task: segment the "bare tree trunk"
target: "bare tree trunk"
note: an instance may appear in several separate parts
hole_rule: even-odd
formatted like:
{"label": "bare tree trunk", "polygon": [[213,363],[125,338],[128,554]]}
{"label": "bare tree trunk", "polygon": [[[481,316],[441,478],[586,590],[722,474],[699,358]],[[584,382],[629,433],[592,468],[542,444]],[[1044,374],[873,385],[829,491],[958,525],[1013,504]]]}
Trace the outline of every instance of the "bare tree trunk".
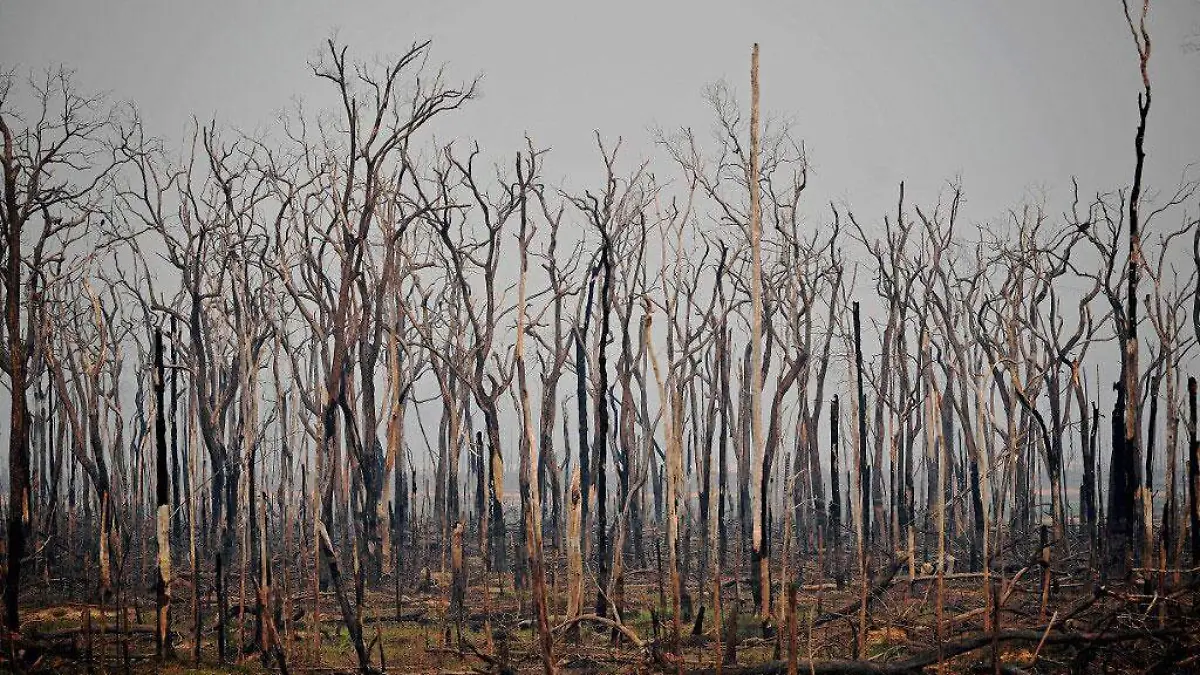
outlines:
{"label": "bare tree trunk", "polygon": [[[178,538],[184,531],[183,522],[184,514],[192,509],[189,503],[185,508],[181,499],[181,483],[187,480],[180,461],[178,423],[178,406],[179,402],[178,379],[179,367],[177,352],[179,337],[176,315],[172,315],[170,322],[170,337],[171,341],[170,358],[171,362],[170,393],[171,399],[169,417],[171,421],[170,445],[171,449],[171,480],[172,536]],[[183,461],[186,465],[186,455]]]}
{"label": "bare tree trunk", "polygon": [[858,455],[856,465],[856,472],[860,492],[859,521],[859,571],[861,579],[860,603],[858,633],[858,653],[860,657],[865,653],[867,617],[870,547],[870,468],[868,464],[866,447],[867,439],[863,365],[861,342],[861,328],[859,302],[854,302],[852,306],[856,373],[858,431]]}
{"label": "bare tree trunk", "polygon": [[450,559],[451,575],[450,614],[461,637],[463,622],[466,614],[465,605],[466,600],[467,580],[464,568],[463,545],[463,523],[459,521],[454,524],[452,535]]}
{"label": "bare tree trunk", "polygon": [[829,427],[830,431],[830,470],[831,496],[829,505],[830,553],[830,561],[838,589],[842,589],[845,579],[844,569],[841,564],[842,544],[841,498],[840,481],[841,465],[839,457],[840,416],[838,395],[834,395],[831,402]]}
{"label": "bare tree trunk", "polygon": [[585,348],[586,333],[590,317],[592,285],[589,285],[589,296],[582,329],[574,329],[576,384],[578,438],[579,445],[577,466],[580,476],[581,504],[580,503],[581,521],[578,533],[580,538],[579,546],[582,553],[586,554],[588,550],[589,518],[589,506],[591,487],[588,427],[589,412],[587,402],[587,358]]}
{"label": "bare tree trunk", "polygon": [[664,410],[666,453],[667,529],[666,533],[672,605],[672,623],[671,648],[676,657],[676,672],[682,675],[682,661],[680,649],[681,590],[677,546],[679,531],[678,500],[678,485],[682,468],[681,428],[682,422],[682,401],[673,374],[669,371],[666,384],[661,376],[658,362],[649,337],[651,321],[648,313],[643,325],[643,341],[646,345],[658,387],[660,400]]}
{"label": "bare tree trunk", "polygon": [[1136,458],[1131,451],[1126,427],[1128,420],[1125,410],[1131,405],[1127,396],[1127,383],[1123,380],[1117,387],[1117,395],[1112,418],[1112,454],[1109,466],[1108,516],[1105,540],[1107,551],[1105,573],[1123,578],[1132,566],[1136,540],[1134,536],[1138,522],[1136,518],[1137,473],[1139,469]]}
{"label": "bare tree trunk", "polygon": [[943,658],[941,652],[944,639],[944,628],[943,613],[945,601],[946,520],[946,472],[947,438],[937,435],[938,425],[934,423],[941,405],[939,393],[930,376],[930,390],[927,396],[928,404],[927,411],[930,442],[939,457],[937,465],[937,507],[938,541],[936,564],[937,578],[937,591],[935,615],[935,632],[939,653],[939,664]]}
{"label": "bare tree trunk", "polygon": [[[608,600],[606,594],[609,584],[612,565],[609,550],[607,516],[607,449],[610,421],[608,395],[607,345],[610,333],[610,314],[612,279],[611,243],[605,223],[598,223],[602,239],[601,264],[603,277],[600,294],[600,329],[597,368],[598,383],[595,399],[597,426],[594,443],[595,471],[594,481],[596,497],[596,561],[598,569],[598,590],[595,605],[595,614],[604,617],[608,610]],[[618,550],[611,555],[621,555]]]}
{"label": "bare tree trunk", "polygon": [[[750,207],[751,283],[750,291],[752,308],[750,378],[750,418],[753,494],[753,500],[761,501],[765,492],[764,455],[762,420],[763,360],[762,346],[763,324],[760,173],[759,160],[760,147],[759,128],[759,48],[756,42],[752,49],[751,70],[751,104],[749,174]],[[752,503],[752,565],[759,567],[760,595],[759,615],[765,620],[770,616],[769,560],[765,557],[765,544],[763,510]]]}
{"label": "bare tree trunk", "polygon": [[156,329],[154,335],[154,370],[156,462],[157,548],[158,576],[156,586],[157,613],[156,638],[156,655],[161,658],[169,657],[173,651],[170,641],[171,587],[171,531],[170,480],[166,439],[166,418],[163,349],[161,329]]}
{"label": "bare tree trunk", "polygon": [[[722,639],[723,623],[721,595],[721,571],[723,564],[723,553],[719,551],[716,555],[711,555],[712,595],[713,616],[712,621],[714,628],[713,632],[716,644],[714,655],[715,671],[720,675],[723,663],[723,648]],[[718,547],[722,545],[719,529],[722,529],[719,504],[723,502],[723,485],[719,478],[710,474],[706,478],[709,482],[706,496],[709,503],[709,512],[713,516],[708,525],[710,546],[715,543]],[[719,460],[722,465],[718,472],[723,473],[726,424],[722,413],[721,434]],[[722,368],[724,335],[719,335],[715,367]],[[722,397],[718,404],[724,411],[724,401],[721,392],[727,389],[723,388],[714,394]]]}
{"label": "bare tree trunk", "polygon": [[[525,337],[527,326],[527,306],[528,247],[534,233],[528,227],[525,191],[525,178],[520,157],[517,158],[518,183],[523,191],[520,201],[520,271],[518,289],[515,355],[523,433],[521,446],[520,479],[524,516],[526,552],[532,585],[532,595],[540,643],[542,661],[545,675],[554,675],[556,668],[553,652],[553,637],[550,631],[544,568],[542,558],[542,538],[538,451],[529,397],[525,357]],[[530,173],[534,168],[535,156],[530,155]]]}
{"label": "bare tree trunk", "polygon": [[327,559],[331,582],[334,587],[336,597],[339,604],[351,643],[354,648],[358,659],[360,672],[366,673],[370,671],[370,658],[365,645],[358,614],[352,606],[348,595],[345,589],[337,554],[324,524],[319,522],[318,524],[321,547]]}
{"label": "bare tree trunk", "polygon": [[1191,563],[1193,567],[1200,566],[1200,437],[1197,430],[1197,381],[1195,377],[1189,377],[1188,381],[1189,413],[1188,422],[1189,444],[1188,475],[1189,509],[1189,515],[1191,539]]}
{"label": "bare tree trunk", "polygon": [[[188,508],[189,532],[189,550],[191,566],[192,586],[192,619],[193,645],[192,649],[193,665],[199,665],[201,648],[202,616],[200,606],[199,556],[197,538],[197,508]],[[196,402],[194,393],[188,396],[188,434],[187,438],[189,449],[187,453],[190,482],[194,485],[198,484],[197,476],[198,472],[199,454],[194,451],[196,444]]]}
{"label": "bare tree trunk", "polygon": [[1089,407],[1079,371],[1079,363],[1074,363],[1072,373],[1073,387],[1080,412],[1080,446],[1082,458],[1082,474],[1079,495],[1080,520],[1086,525],[1090,548],[1094,545],[1097,522],[1096,504],[1095,447],[1095,432],[1098,425],[1098,408],[1093,404]]}
{"label": "bare tree trunk", "polygon": [[[1175,547],[1175,533],[1178,526],[1178,484],[1177,469],[1179,461],[1178,452],[1178,428],[1179,424],[1178,395],[1178,379],[1173,358],[1167,365],[1167,399],[1165,444],[1167,453],[1166,463],[1167,467],[1166,483],[1167,493],[1163,509],[1161,541],[1163,575],[1168,567],[1178,569],[1180,550]],[[1177,584],[1180,580],[1177,572],[1174,580]]]}
{"label": "bare tree trunk", "polygon": [[1140,226],[1140,205],[1145,157],[1144,146],[1146,124],[1151,102],[1151,89],[1147,70],[1150,53],[1150,44],[1145,22],[1150,0],[1144,0],[1140,26],[1136,27],[1125,1],[1126,17],[1138,51],[1143,88],[1138,97],[1138,123],[1134,141],[1135,159],[1134,175],[1128,202],[1129,242],[1125,315],[1117,327],[1122,351],[1120,391],[1117,398],[1123,399],[1120,443],[1114,442],[1113,466],[1109,500],[1110,504],[1107,536],[1111,550],[1107,567],[1110,572],[1124,577],[1136,563],[1139,548],[1135,533],[1146,528],[1144,512],[1149,503],[1149,496],[1143,485],[1141,431],[1141,407],[1138,330],[1138,288],[1143,262]]}
{"label": "bare tree trunk", "polygon": [[[729,347],[729,333],[726,329],[723,317],[720,324],[721,335],[718,336],[719,372],[718,406],[720,426],[718,444],[717,495],[716,500],[717,506],[716,517],[718,533],[717,540],[718,568],[725,566],[728,542],[726,507],[728,490],[728,461],[727,450],[731,434],[735,431],[730,419],[731,409],[730,372],[732,365]],[[717,625],[717,631],[721,631],[721,626]],[[722,287],[718,286],[719,293]]]}
{"label": "bare tree trunk", "polygon": [[[566,619],[570,621],[578,618],[582,614],[583,596],[583,564],[580,533],[584,500],[581,493],[580,467],[576,467],[571,478],[568,506],[567,539],[567,602]],[[577,642],[579,637],[578,622],[571,624],[567,634],[568,639]]]}
{"label": "bare tree trunk", "polygon": [[31,490],[27,391],[28,359],[25,353],[25,341],[21,323],[21,302],[24,290],[22,282],[22,223],[17,204],[17,167],[13,166],[13,139],[1,116],[0,127],[4,137],[4,195],[7,201],[5,211],[8,222],[4,223],[8,256],[5,269],[5,312],[9,383],[11,394],[9,441],[9,489],[7,535],[7,553],[4,596],[4,626],[14,633],[20,629],[19,604],[23,562],[26,555],[26,538],[30,520],[30,494]]}
{"label": "bare tree trunk", "polygon": [[272,577],[267,539],[268,523],[266,497],[267,492],[263,491],[258,514],[260,531],[263,535],[260,539],[259,559],[260,563],[258,589],[258,603],[260,614],[259,618],[263,626],[261,638],[261,646],[264,666],[269,666],[272,659],[283,675],[287,675],[288,671],[285,648],[279,637],[274,615],[274,606],[272,602]]}
{"label": "bare tree trunk", "polygon": [[499,573],[508,572],[507,543],[507,533],[503,510],[504,486],[504,464],[499,445],[499,429],[493,401],[491,410],[484,409],[485,423],[488,433],[489,483],[488,544],[492,562],[492,571]]}
{"label": "bare tree trunk", "polygon": [[311,588],[313,601],[311,613],[313,626],[318,629],[312,631],[312,652],[315,664],[321,665],[321,633],[319,629],[321,617],[320,595],[321,583],[320,563],[322,555],[321,536],[321,521],[324,516],[323,497],[321,487],[324,462],[324,446],[319,444],[314,448],[313,457],[312,487],[310,497],[312,518],[311,543],[312,547],[311,560],[311,571],[312,575]]}

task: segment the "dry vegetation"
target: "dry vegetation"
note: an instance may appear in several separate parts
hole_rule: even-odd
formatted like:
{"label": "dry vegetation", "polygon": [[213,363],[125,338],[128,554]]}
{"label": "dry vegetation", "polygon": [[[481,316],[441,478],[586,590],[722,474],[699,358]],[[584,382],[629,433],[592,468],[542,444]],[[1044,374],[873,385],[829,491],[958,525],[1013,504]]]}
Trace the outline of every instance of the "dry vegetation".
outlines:
{"label": "dry vegetation", "polygon": [[660,165],[629,163],[619,144],[596,137],[604,179],[582,190],[545,184],[547,153],[532,142],[494,168],[468,143],[429,147],[429,125],[471,101],[476,83],[452,83],[428,66],[427,42],[385,65],[358,64],[333,40],[312,70],[333,95],[329,115],[291,114],[264,138],[197,124],[189,147],[177,155],[145,135],[134,110],[82,95],[64,70],[27,84],[0,76],[3,189],[3,369],[12,400],[4,569],[3,667],[26,672],[673,672],[677,673],[1184,672],[1200,670],[1200,481],[1194,348],[1200,335],[1198,184],[1185,179],[1166,191],[1142,186],[1151,99],[1146,5],[1124,7],[1142,76],[1129,186],[1091,192],[1078,185],[1064,214],[1029,203],[1003,226],[972,233],[958,220],[964,189],[954,183],[932,203],[916,204],[900,184],[895,211],[870,222],[839,205],[820,218],[802,218],[809,160],[789,126],[760,120],[757,45],[753,48],[748,116],[726,87],[709,91],[718,134],[707,144],[687,130],[659,136]]}

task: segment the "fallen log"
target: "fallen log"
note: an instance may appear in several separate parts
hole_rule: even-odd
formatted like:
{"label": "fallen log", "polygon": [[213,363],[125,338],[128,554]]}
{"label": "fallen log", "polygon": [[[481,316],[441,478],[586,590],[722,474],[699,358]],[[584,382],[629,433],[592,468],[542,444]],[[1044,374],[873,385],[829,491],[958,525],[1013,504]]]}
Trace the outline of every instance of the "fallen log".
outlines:
{"label": "fallen log", "polygon": [[585,614],[570,619],[554,628],[552,632],[558,633],[578,623],[591,622],[617,630],[628,639],[633,645],[639,649],[646,649],[647,645],[638,635],[622,623],[594,614]]}
{"label": "fallen log", "polygon": [[[33,631],[27,639],[31,641],[52,641],[70,639],[85,635],[88,631],[80,627],[40,631]],[[152,625],[135,625],[120,627],[107,627],[103,632],[106,636],[119,635],[155,635],[156,627]],[[97,630],[93,629],[92,634],[99,634]]]}
{"label": "fallen log", "polygon": [[[907,563],[907,558],[901,557],[893,560],[891,564],[882,569],[869,590],[867,600],[868,607],[890,587],[894,580],[897,573]],[[817,627],[834,621],[859,611],[861,604],[860,599],[856,599],[831,612],[825,612],[813,621],[812,626]]]}
{"label": "fallen log", "polygon": [[[887,663],[849,660],[799,661],[798,671],[821,675],[912,675],[922,673],[924,669],[943,660],[948,660],[991,645],[994,640],[1000,642],[1027,642],[1064,645],[1084,645],[1091,646],[1182,635],[1183,629],[1166,629],[1150,631],[1133,631],[1114,633],[1047,633],[1037,630],[1018,630],[1004,631],[997,634],[981,633],[943,644],[941,650],[933,649],[902,661]],[[726,666],[721,671],[729,675],[782,675],[788,672],[787,661],[777,660],[746,667]],[[712,667],[688,671],[689,675],[716,675]]]}

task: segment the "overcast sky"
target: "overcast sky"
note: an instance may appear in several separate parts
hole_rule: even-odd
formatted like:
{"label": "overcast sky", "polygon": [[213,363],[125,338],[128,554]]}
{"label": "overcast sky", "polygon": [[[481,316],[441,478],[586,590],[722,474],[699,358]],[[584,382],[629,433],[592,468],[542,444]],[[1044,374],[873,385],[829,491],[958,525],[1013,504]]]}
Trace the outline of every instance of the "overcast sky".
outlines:
{"label": "overcast sky", "polygon": [[[963,177],[971,220],[993,219],[1029,195],[1048,189],[1053,207],[1074,174],[1086,191],[1115,188],[1130,181],[1137,84],[1136,54],[1118,0],[967,2],[842,2],[387,2],[373,3],[281,2],[6,2],[0,5],[0,63],[28,71],[62,63],[77,70],[80,86],[136,102],[150,130],[178,148],[192,114],[253,132],[300,98],[308,108],[330,107],[332,91],[307,68],[327,37],[335,34],[360,57],[388,56],[418,39],[433,38],[433,58],[462,78],[483,74],[482,95],[443,133],[473,137],[491,152],[509,154],[522,146],[524,133],[553,150],[546,165],[550,181],[593,175],[598,165],[592,130],[624,138],[629,163],[654,154],[650,129],[691,126],[705,133],[713,120],[700,94],[706,84],[724,78],[746,99],[750,45],[761,42],[764,108],[792,118],[814,165],[808,211],[823,215],[829,199],[850,204],[862,218],[891,209],[898,181],[905,179],[914,198],[929,199],[949,178]],[[1200,31],[1200,4],[1193,0],[1156,0],[1152,12],[1154,103],[1149,133],[1150,181],[1165,188],[1175,184],[1185,166],[1200,159],[1200,55],[1184,48]]]}
{"label": "overcast sky", "polygon": [[[814,167],[805,209],[812,223],[825,222],[830,200],[851,206],[863,222],[893,211],[898,181],[906,180],[910,199],[929,202],[948,181],[961,176],[968,199],[962,215],[973,223],[1002,220],[1006,210],[1045,192],[1052,215],[1066,207],[1071,176],[1077,176],[1085,193],[1126,187],[1131,179],[1138,79],[1136,53],[1118,0],[892,1],[628,2],[138,2],[0,2],[0,66],[30,73],[62,64],[75,69],[80,87],[136,103],[150,133],[181,149],[192,116],[251,132],[271,126],[277,114],[303,99],[306,109],[334,106],[330,85],[314,78],[308,65],[333,34],[359,59],[396,55],[416,40],[433,39],[432,59],[460,80],[483,75],[482,96],[439,130],[440,140],[475,139],[493,156],[512,156],[528,133],[539,147],[553,148],[546,162],[547,182],[581,187],[599,171],[593,132],[624,139],[624,166],[657,156],[651,129],[692,126],[705,139],[713,118],[702,97],[704,86],[724,78],[746,104],[750,45],[760,42],[764,110],[791,118]],[[1153,104],[1147,141],[1149,188],[1170,189],[1200,156],[1200,53],[1185,46],[1200,43],[1200,1],[1157,0],[1151,13]]]}

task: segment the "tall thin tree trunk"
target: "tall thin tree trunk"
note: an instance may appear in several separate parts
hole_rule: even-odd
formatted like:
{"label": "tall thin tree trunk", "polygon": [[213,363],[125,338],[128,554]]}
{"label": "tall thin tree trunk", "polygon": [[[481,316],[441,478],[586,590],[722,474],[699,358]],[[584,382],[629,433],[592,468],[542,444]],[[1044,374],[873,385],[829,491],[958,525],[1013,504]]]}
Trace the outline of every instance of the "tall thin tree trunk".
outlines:
{"label": "tall thin tree trunk", "polygon": [[[30,521],[30,493],[31,489],[27,391],[27,374],[28,362],[25,352],[25,340],[21,323],[21,301],[25,294],[22,279],[22,222],[4,222],[7,237],[6,246],[8,254],[5,271],[5,314],[11,397],[9,439],[9,490],[7,532],[7,553],[4,598],[4,626],[14,633],[20,629],[19,611],[22,568],[26,553],[26,536]],[[5,171],[4,194],[15,203],[16,197],[16,169],[11,172]],[[12,143],[5,126],[6,155],[11,155]],[[13,205],[5,211],[10,219],[20,218]]]}
{"label": "tall thin tree trunk", "polygon": [[660,402],[664,410],[666,454],[667,528],[666,538],[671,592],[672,618],[671,648],[676,657],[676,672],[682,675],[683,667],[680,649],[681,587],[677,545],[679,535],[678,486],[682,469],[682,395],[677,388],[674,376],[669,371],[665,385],[661,375],[658,362],[649,337],[651,322],[648,314],[643,325],[643,341],[646,345],[659,391]]}
{"label": "tall thin tree trunk", "polygon": [[520,156],[517,160],[518,183],[522,186],[520,205],[521,228],[520,233],[520,271],[518,289],[515,355],[523,433],[521,448],[520,471],[521,495],[524,509],[524,525],[526,550],[543,667],[545,675],[554,675],[556,668],[553,652],[553,637],[550,631],[545,578],[542,556],[542,538],[538,448],[536,441],[529,396],[525,358],[525,347],[528,262],[528,248],[532,234],[528,232],[525,185]]}
{"label": "tall thin tree trunk", "polygon": [[838,396],[834,395],[831,401],[829,426],[830,434],[830,470],[831,496],[829,506],[830,554],[829,556],[838,590],[842,588],[845,578],[844,570],[841,564],[842,542],[841,498],[840,479],[841,465],[839,457],[840,441],[840,401]]}
{"label": "tall thin tree trunk", "polygon": [[[171,340],[170,357],[172,366],[170,380],[170,396],[171,400],[169,417],[171,421],[170,446],[171,450],[171,504],[173,516],[172,521],[172,535],[178,538],[183,532],[183,516],[185,512],[181,501],[180,484],[184,479],[179,456],[178,406],[179,402],[178,379],[177,343],[179,338],[177,328],[177,318],[172,314],[170,325],[171,329]],[[187,510],[191,508],[189,503]]]}
{"label": "tall thin tree trunk", "polygon": [[[569,621],[577,618],[582,614],[583,596],[583,562],[580,533],[584,500],[581,493],[581,470],[577,466],[571,477],[568,505],[566,554],[567,562],[567,604],[566,617]],[[567,639],[577,643],[579,636],[578,623],[572,623],[567,634]]]}
{"label": "tall thin tree trunk", "polygon": [[867,458],[867,427],[866,420],[860,312],[859,303],[855,301],[852,306],[856,373],[858,432],[858,453],[856,465],[858,486],[860,491],[859,520],[859,572],[861,579],[860,605],[858,635],[858,652],[861,659],[865,651],[867,618],[870,534],[870,477],[871,473]]}
{"label": "tall thin tree trunk", "polygon": [[172,650],[170,642],[171,578],[171,517],[170,494],[171,478],[169,474],[166,435],[166,418],[163,349],[161,329],[156,329],[154,335],[154,374],[155,416],[157,536],[157,553],[158,575],[156,586],[157,616],[156,633],[156,655],[161,658],[170,657]]}
{"label": "tall thin tree trunk", "polygon": [[[607,345],[610,333],[610,316],[612,273],[611,246],[608,233],[601,224],[602,248],[601,252],[602,280],[600,295],[600,329],[597,364],[598,384],[595,399],[597,426],[594,443],[596,518],[596,562],[598,569],[598,588],[595,605],[595,613],[599,616],[605,616],[608,610],[608,599],[606,594],[609,584],[612,565],[609,550],[607,516],[607,450],[610,421],[608,395]],[[621,555],[618,550],[611,555]]]}
{"label": "tall thin tree trunk", "polygon": [[1200,439],[1197,428],[1197,381],[1195,377],[1189,377],[1188,382],[1189,413],[1188,422],[1189,444],[1188,475],[1189,507],[1189,513],[1191,540],[1191,563],[1193,567],[1200,566]]}
{"label": "tall thin tree trunk", "polygon": [[1121,443],[1114,443],[1113,467],[1120,467],[1110,484],[1117,489],[1115,494],[1110,490],[1108,540],[1112,550],[1108,563],[1110,572],[1125,576],[1137,561],[1139,546],[1134,534],[1148,529],[1143,515],[1151,500],[1144,486],[1142,473],[1141,408],[1138,325],[1138,290],[1143,260],[1140,225],[1140,205],[1145,158],[1144,143],[1148,115],[1151,103],[1151,90],[1147,67],[1150,54],[1149,37],[1145,30],[1145,20],[1149,7],[1149,0],[1144,1],[1139,32],[1126,8],[1126,17],[1138,51],[1143,88],[1138,97],[1138,122],[1134,140],[1135,166],[1128,202],[1129,240],[1125,315],[1118,333],[1122,349],[1120,398],[1124,398]]}
{"label": "tall thin tree trunk", "polygon": [[[750,420],[753,492],[752,499],[756,501],[763,499],[764,483],[769,479],[764,474],[764,453],[762,420],[763,360],[762,344],[763,336],[763,321],[760,176],[759,157],[760,152],[759,121],[759,45],[755,43],[752,50],[751,67],[751,103],[749,175],[750,207],[751,283],[750,289],[752,309],[751,329],[750,392]],[[765,535],[762,509],[752,502],[752,565],[759,568],[760,597],[759,614],[764,620],[770,617],[770,587],[768,567],[769,563],[765,555]]]}

